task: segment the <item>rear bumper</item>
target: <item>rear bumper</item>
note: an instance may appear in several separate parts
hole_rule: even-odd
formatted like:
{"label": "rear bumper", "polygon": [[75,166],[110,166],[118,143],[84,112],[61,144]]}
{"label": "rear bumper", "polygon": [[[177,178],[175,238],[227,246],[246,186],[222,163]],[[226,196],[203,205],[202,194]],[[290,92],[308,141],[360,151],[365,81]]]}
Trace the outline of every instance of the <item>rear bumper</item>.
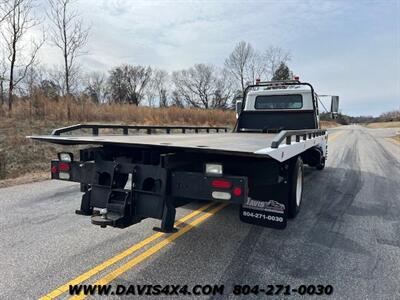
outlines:
{"label": "rear bumper", "polygon": [[[92,223],[101,226],[110,226],[124,228],[139,222],[146,218],[153,218],[162,220],[161,230],[165,232],[173,231],[175,216],[175,208],[190,202],[200,200],[222,202],[229,204],[235,204],[241,206],[240,215],[242,221],[274,228],[284,228],[286,224],[286,215],[285,211],[286,199],[285,195],[277,195],[284,193],[284,181],[276,185],[277,189],[283,193],[273,193],[272,188],[268,193],[262,189],[263,193],[260,198],[277,202],[281,199],[284,205],[280,212],[272,212],[268,210],[260,212],[257,206],[253,209],[249,203],[249,186],[259,187],[250,174],[246,176],[218,175],[210,175],[203,172],[181,171],[166,168],[163,164],[159,165],[101,160],[95,161],[72,161],[67,168],[58,160],[51,161],[52,179],[77,182],[81,183],[81,190],[83,194],[80,209],[76,211],[79,214],[92,216]],[[101,217],[96,213],[96,209],[100,209]],[[248,181],[253,179],[252,186]]]}
{"label": "rear bumper", "polygon": [[[103,160],[95,161],[73,161],[69,163],[53,160],[51,163],[52,179],[77,182],[81,183],[81,190],[83,194],[80,209],[75,212],[79,214],[92,216],[92,223],[103,227],[110,226],[123,228],[137,223],[146,218],[153,218],[162,220],[161,231],[172,232],[175,218],[175,208],[195,200],[211,200],[221,202],[242,204],[246,201],[248,193],[247,177],[227,176],[206,176],[202,173],[198,172],[179,171],[169,170],[161,165],[107,161]],[[95,213],[100,209],[101,217]]]}
{"label": "rear bumper", "polygon": [[[246,202],[248,195],[248,181],[247,177],[233,176],[206,176],[204,173],[180,171],[171,171],[170,178],[165,180],[161,185],[166,185],[166,195],[175,198],[181,198],[190,200],[219,201],[221,200],[225,202],[241,204]],[[59,180],[78,182],[85,185],[100,185],[96,178],[96,167],[94,163],[82,162],[75,161],[71,163],[69,171],[63,173],[68,173],[69,177],[60,176],[60,161],[54,159],[51,163],[51,178]],[[223,180],[229,182],[230,186],[227,188],[213,187],[213,180]],[[229,194],[229,199],[222,199],[218,196],[220,193]],[[136,178],[139,182],[145,180]],[[141,187],[136,188],[141,190]]]}
{"label": "rear bumper", "polygon": [[[172,177],[171,184],[171,197],[199,200],[204,200],[225,201],[231,203],[243,204],[247,200],[248,192],[248,182],[247,177],[229,176],[224,175],[219,177],[211,176],[207,176],[201,173],[189,172],[173,172],[171,176]],[[220,180],[231,183],[229,187],[223,188],[213,186],[213,182]],[[224,197],[226,194],[226,199],[220,199]]]}

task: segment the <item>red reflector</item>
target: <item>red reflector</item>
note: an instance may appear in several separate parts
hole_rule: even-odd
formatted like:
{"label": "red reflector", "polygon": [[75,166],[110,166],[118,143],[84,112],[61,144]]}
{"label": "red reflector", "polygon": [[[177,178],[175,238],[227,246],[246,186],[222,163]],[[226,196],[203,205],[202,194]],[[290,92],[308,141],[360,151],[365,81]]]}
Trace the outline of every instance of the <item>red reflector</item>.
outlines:
{"label": "red reflector", "polygon": [[58,173],[58,169],[57,166],[52,166],[51,169],[51,173],[56,174],[54,173]]}
{"label": "red reflector", "polygon": [[61,162],[60,161],[59,166],[60,171],[69,171],[70,169],[70,165],[69,163]]}
{"label": "red reflector", "polygon": [[241,196],[242,192],[242,189],[239,187],[235,187],[233,190],[233,194],[236,196]]}
{"label": "red reflector", "polygon": [[212,186],[216,188],[222,188],[227,189],[231,187],[232,185],[232,183],[226,180],[217,179],[212,181]]}

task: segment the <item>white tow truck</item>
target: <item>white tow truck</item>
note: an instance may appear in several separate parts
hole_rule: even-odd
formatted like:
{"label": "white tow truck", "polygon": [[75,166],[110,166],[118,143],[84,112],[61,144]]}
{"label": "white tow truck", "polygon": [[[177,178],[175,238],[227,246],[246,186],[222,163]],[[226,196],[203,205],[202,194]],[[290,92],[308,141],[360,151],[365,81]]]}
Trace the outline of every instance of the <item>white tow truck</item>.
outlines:
{"label": "white tow truck", "polygon": [[[218,127],[82,124],[56,129],[49,136],[31,136],[32,139],[63,145],[91,145],[80,151],[80,157],[77,161],[69,151],[59,153],[58,159],[51,162],[52,179],[80,182],[83,194],[80,208],[75,213],[91,216],[92,223],[103,227],[110,226],[123,228],[135,224],[148,217],[162,220],[160,230],[167,233],[173,231],[176,207],[197,200],[226,202],[239,205],[239,217],[244,222],[281,229],[286,228],[287,218],[294,218],[300,210],[303,190],[304,164],[322,171],[327,157],[327,131],[320,128],[318,97],[311,84],[296,80],[263,82],[247,87],[241,100],[236,101],[237,121],[233,131]],[[331,96],[331,111],[333,115],[338,111],[338,96]],[[123,131],[119,135],[101,134],[103,128]],[[77,134],[81,129],[91,130],[91,135]],[[145,130],[146,134],[138,135],[139,130]]]}

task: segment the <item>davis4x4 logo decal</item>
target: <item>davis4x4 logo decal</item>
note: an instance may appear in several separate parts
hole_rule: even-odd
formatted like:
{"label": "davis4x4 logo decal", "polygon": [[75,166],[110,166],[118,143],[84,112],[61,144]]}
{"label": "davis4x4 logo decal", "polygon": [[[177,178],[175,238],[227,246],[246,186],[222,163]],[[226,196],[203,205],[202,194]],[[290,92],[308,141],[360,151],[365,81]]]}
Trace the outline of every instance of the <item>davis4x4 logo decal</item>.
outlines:
{"label": "davis4x4 logo decal", "polygon": [[285,229],[287,221],[287,217],[285,211],[285,205],[274,200],[265,201],[261,201],[248,198],[245,204],[242,205],[240,211],[240,217],[241,221],[252,224],[259,225],[272,228],[281,229]]}
{"label": "davis4x4 logo decal", "polygon": [[284,214],[285,209],[285,205],[278,202],[274,200],[265,201],[261,201],[253,199],[249,197],[243,207],[249,208],[255,210],[265,211]]}

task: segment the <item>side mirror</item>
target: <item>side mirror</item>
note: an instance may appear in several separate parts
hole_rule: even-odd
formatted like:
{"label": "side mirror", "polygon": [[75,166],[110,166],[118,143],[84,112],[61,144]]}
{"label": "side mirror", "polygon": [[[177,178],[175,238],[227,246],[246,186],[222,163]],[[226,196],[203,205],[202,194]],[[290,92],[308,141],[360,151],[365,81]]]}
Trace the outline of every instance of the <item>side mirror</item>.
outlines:
{"label": "side mirror", "polygon": [[238,118],[242,110],[242,100],[237,99],[235,104],[236,112],[236,118]]}
{"label": "side mirror", "polygon": [[331,116],[334,120],[338,114],[339,110],[339,96],[331,96]]}

